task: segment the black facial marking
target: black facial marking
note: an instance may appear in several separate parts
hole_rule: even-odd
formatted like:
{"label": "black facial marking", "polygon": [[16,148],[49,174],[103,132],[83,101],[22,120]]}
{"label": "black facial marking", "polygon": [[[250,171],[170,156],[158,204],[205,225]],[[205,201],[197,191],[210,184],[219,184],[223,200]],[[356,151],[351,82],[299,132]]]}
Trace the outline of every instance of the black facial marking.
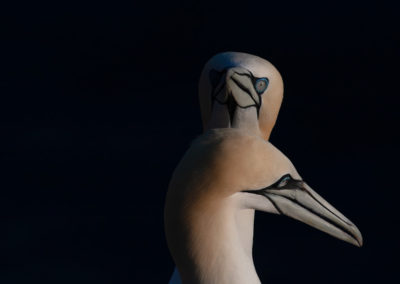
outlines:
{"label": "black facial marking", "polygon": [[[226,73],[226,69],[221,70],[223,71],[218,71],[212,68],[209,73],[209,78],[212,88],[211,96],[212,100],[212,106],[216,100],[219,104],[226,104],[230,115],[231,122],[232,124],[234,111],[235,107],[247,108],[250,107],[255,106],[257,111],[257,116],[258,118],[262,100],[261,96],[265,90],[268,86],[268,82],[269,82],[268,78],[260,78],[256,77],[249,71],[251,73],[235,73],[242,76],[246,76],[250,78],[253,84],[253,88],[254,88],[259,98],[259,103],[257,103],[251,94],[251,91],[237,80],[232,77],[232,81],[241,89],[248,94],[253,101],[254,101],[254,105],[244,107],[237,104],[233,99],[231,93],[228,97],[226,101],[221,101],[218,97],[219,93],[224,89],[225,85],[225,81],[220,84],[220,82],[223,78]],[[263,79],[266,83],[266,87],[263,90],[257,89],[257,82]]]}
{"label": "black facial marking", "polygon": [[308,190],[305,188],[301,189],[303,190],[309,194],[314,200],[326,209],[335,216],[339,219],[345,223],[349,225],[353,225],[342,218],[325,206],[315,197],[313,193],[312,193]]}
{"label": "black facial marking", "polygon": [[[256,92],[260,95],[262,95],[268,87],[269,85],[269,79],[266,77],[256,77],[251,73],[253,72],[249,71],[250,72],[249,74],[245,73],[240,73],[236,72],[236,74],[243,76],[246,76],[250,78],[252,82],[254,88]],[[265,83],[265,87],[261,90],[260,91],[257,87],[257,83],[261,81],[264,81]]]}
{"label": "black facial marking", "polygon": [[[301,180],[297,180],[292,178],[290,174],[284,174],[278,181],[271,185],[262,189],[258,190],[247,190],[243,191],[246,192],[258,194],[265,196],[265,193],[266,195],[268,189],[281,190],[286,189],[299,190],[304,191],[315,201],[346,224],[351,225],[351,224],[333,212],[324,205],[315,197],[313,193],[308,190],[307,189],[304,185],[304,182]],[[298,202],[293,199],[291,199],[285,196],[285,198],[289,199],[292,201],[297,203]],[[269,192],[269,194],[274,194],[270,192]]]}
{"label": "black facial marking", "polygon": [[242,84],[241,83],[241,82],[234,78],[231,78],[234,83],[235,81],[235,83],[239,88],[245,92],[251,97],[251,93],[249,89],[245,86]]}
{"label": "black facial marking", "polygon": [[257,190],[244,190],[241,192],[245,192],[257,194],[265,196],[266,193],[269,193],[266,191],[270,189],[277,190],[291,189],[296,190],[305,190],[304,186],[304,182],[301,180],[297,180],[292,178],[290,174],[285,174],[277,181],[271,185],[261,189]]}
{"label": "black facial marking", "polygon": [[[244,108],[248,108],[254,106],[256,107],[257,113],[257,117],[259,117],[259,110],[261,105],[261,98],[260,94],[257,93],[258,97],[259,97],[259,101],[260,103],[257,103],[251,94],[251,91],[239,81],[236,79],[232,77],[232,81],[242,90],[246,93],[247,93],[254,103],[254,105],[245,106],[245,107],[238,105],[239,107]],[[237,72],[236,74],[238,74]]]}
{"label": "black facial marking", "polygon": [[273,184],[261,190],[274,189],[303,189],[303,181],[301,180],[297,180],[292,178],[290,174],[285,174],[277,181]]}
{"label": "black facial marking", "polygon": [[259,190],[245,190],[241,192],[251,193],[261,195],[265,197],[273,204],[276,209],[281,215],[285,215],[276,203],[272,199],[269,195],[274,195],[282,197],[286,199],[319,217],[334,226],[344,231],[351,236],[355,237],[350,231],[345,228],[340,227],[335,223],[330,220],[326,217],[317,212],[311,208],[306,207],[295,199],[287,196],[283,196],[272,192],[268,192],[268,189],[279,190],[284,190],[282,189],[291,190],[299,190],[304,191],[315,201],[339,219],[349,225],[353,225],[348,222],[333,212],[319,201],[314,195],[314,194],[305,188],[303,180],[297,180],[292,178],[290,174],[285,174],[277,181],[273,184],[269,186]]}
{"label": "black facial marking", "polygon": [[[356,239],[352,232],[343,227],[340,227],[335,223],[323,215],[322,215],[311,208],[306,207],[302,204],[296,201],[295,199],[289,198],[285,196],[280,196],[287,199],[293,203],[299,206],[315,215],[316,215],[328,223],[352,236]],[[273,204],[280,214],[282,214],[282,211],[276,203],[272,202]],[[334,215],[347,224],[350,225],[352,225],[347,222],[346,222],[335,214]],[[268,197],[269,196],[263,195],[266,197],[267,197],[271,202],[272,198]],[[324,206],[324,208],[331,212],[332,213],[331,211]],[[275,195],[277,194],[273,194],[271,195]]]}

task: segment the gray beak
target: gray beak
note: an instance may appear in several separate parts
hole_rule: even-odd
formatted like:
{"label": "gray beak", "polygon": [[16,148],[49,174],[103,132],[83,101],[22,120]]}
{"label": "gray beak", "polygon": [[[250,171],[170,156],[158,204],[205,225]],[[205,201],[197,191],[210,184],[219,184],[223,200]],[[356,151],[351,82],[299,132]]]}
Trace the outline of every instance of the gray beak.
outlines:
{"label": "gray beak", "polygon": [[300,221],[335,237],[359,247],[363,246],[363,239],[361,234],[357,227],[348,219],[314,191],[305,183],[301,181],[301,185],[299,188],[291,189],[276,189],[268,188],[256,191],[256,193],[264,196],[270,200],[280,214],[285,215]]}
{"label": "gray beak", "polygon": [[226,70],[220,74],[221,78],[219,80],[215,85],[212,94],[213,100],[221,104],[225,104],[227,106],[231,121],[231,123],[236,109],[238,107],[243,109],[251,107],[255,107],[258,113],[261,103],[260,95],[255,92],[253,84],[251,72],[244,68],[240,67],[234,67]]}

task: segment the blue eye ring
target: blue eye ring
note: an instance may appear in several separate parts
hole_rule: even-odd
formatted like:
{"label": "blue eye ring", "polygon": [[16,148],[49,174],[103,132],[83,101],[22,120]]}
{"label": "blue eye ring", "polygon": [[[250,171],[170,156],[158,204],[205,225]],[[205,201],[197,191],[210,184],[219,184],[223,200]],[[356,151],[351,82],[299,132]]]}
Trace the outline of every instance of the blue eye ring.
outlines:
{"label": "blue eye ring", "polygon": [[262,94],[267,88],[269,84],[269,82],[268,78],[260,78],[255,81],[254,86],[255,89],[258,94]]}
{"label": "blue eye ring", "polygon": [[281,179],[278,185],[278,187],[283,187],[287,185],[290,181],[291,180],[291,176],[290,175],[286,175],[285,177]]}

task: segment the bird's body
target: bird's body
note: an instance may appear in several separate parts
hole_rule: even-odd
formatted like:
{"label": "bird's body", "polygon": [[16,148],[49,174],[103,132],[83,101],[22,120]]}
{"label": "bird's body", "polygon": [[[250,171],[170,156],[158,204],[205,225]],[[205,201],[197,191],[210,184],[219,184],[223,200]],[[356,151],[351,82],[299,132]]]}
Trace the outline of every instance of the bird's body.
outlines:
{"label": "bird's body", "polygon": [[212,283],[249,284],[260,283],[254,266],[252,254],[254,216],[255,210],[286,215],[306,223],[343,240],[361,246],[362,240],[359,231],[350,221],[313,191],[302,179],[289,159],[270,143],[268,139],[278,114],[283,92],[280,75],[270,63],[257,57],[241,53],[225,53],[211,60],[204,70],[200,84],[200,98],[205,132],[194,141],[174,172],[167,195],[165,211],[165,225],[167,241],[183,283]]}
{"label": "bird's body", "polygon": [[[208,131],[194,142],[176,170],[172,179],[166,208],[170,213],[166,219],[167,236],[177,235],[170,240],[180,249],[176,253],[175,259],[183,269],[182,278],[188,283],[259,283],[252,259],[253,227],[254,221],[254,209],[249,207],[245,202],[252,202],[244,198],[250,193],[238,193],[242,189],[257,189],[265,187],[274,180],[264,173],[269,170],[268,165],[268,155],[274,150],[278,156],[279,151],[266,141],[261,138],[237,129],[228,128]],[[241,157],[247,157],[244,161]]]}

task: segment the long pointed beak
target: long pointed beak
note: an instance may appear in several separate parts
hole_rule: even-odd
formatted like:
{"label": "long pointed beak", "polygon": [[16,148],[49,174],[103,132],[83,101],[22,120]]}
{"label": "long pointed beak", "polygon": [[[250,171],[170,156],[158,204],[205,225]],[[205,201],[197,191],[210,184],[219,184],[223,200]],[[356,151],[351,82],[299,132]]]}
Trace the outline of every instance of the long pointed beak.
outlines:
{"label": "long pointed beak", "polygon": [[220,81],[216,86],[213,94],[213,98],[220,103],[225,104],[225,103],[230,104],[230,100],[234,102],[234,104],[242,108],[247,108],[253,106],[259,109],[261,102],[259,96],[254,89],[252,81],[252,77],[251,73],[247,69],[240,67],[236,67],[225,70],[225,79]]}
{"label": "long pointed beak", "polygon": [[258,109],[261,103],[260,98],[254,89],[252,80],[251,78],[252,76],[250,72],[243,68],[238,67],[232,68],[227,70],[226,77],[226,89],[229,94],[233,97],[239,107],[244,108],[254,106]]}
{"label": "long pointed beak", "polygon": [[231,125],[234,125],[235,116],[238,109],[246,110],[253,107],[256,109],[257,119],[259,114],[259,110],[261,105],[261,98],[256,92],[253,85],[253,74],[248,70],[241,67],[233,67],[224,71],[224,79],[219,81],[219,82],[215,87],[212,96],[214,101],[226,105]]}
{"label": "long pointed beak", "polygon": [[301,188],[291,189],[268,189],[260,190],[256,193],[263,195],[270,200],[280,214],[285,215],[305,223],[313,227],[329,234],[337,238],[350,243],[359,247],[363,246],[363,239],[361,234],[357,227],[348,219],[303,182]]}

